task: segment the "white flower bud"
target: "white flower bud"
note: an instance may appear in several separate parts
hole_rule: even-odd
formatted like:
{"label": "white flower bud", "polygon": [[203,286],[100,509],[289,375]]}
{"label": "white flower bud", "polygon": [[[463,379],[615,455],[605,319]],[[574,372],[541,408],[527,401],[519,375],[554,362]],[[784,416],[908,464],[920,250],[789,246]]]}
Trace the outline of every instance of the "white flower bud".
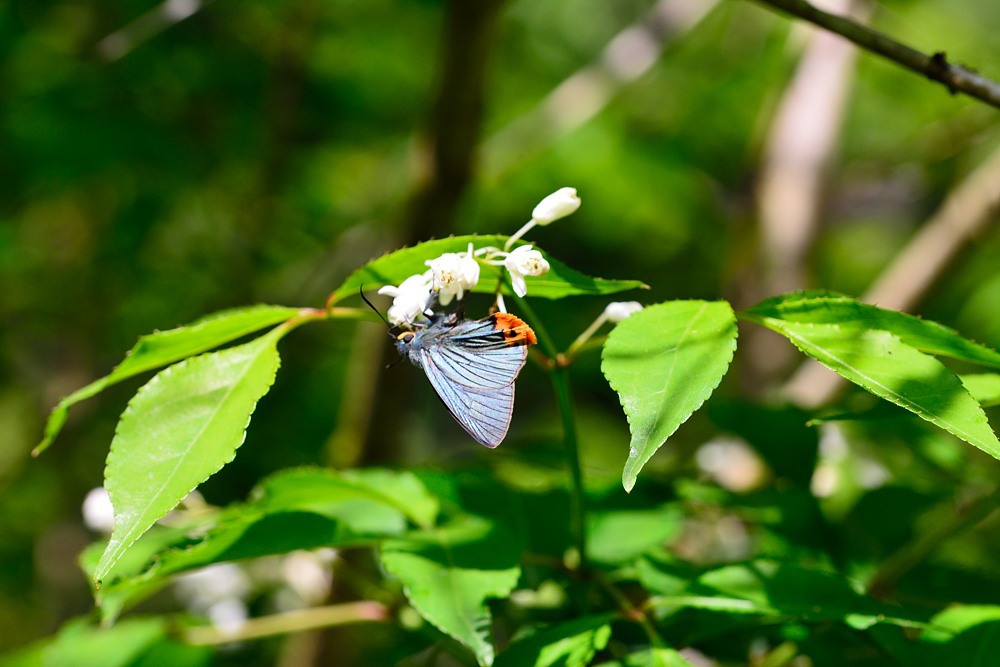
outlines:
{"label": "white flower bud", "polygon": [[479,280],[480,266],[472,256],[471,247],[469,253],[446,253],[435,259],[426,262],[432,275],[432,289],[438,293],[438,302],[442,305],[447,305],[455,297],[463,299],[465,291],[473,289]]}
{"label": "white flower bud", "polygon": [[581,206],[581,200],[578,196],[575,188],[569,187],[564,187],[547,196],[538,203],[532,213],[532,220],[538,225],[544,226],[554,221],[574,213]]}
{"label": "white flower bud", "polygon": [[524,276],[538,276],[545,275],[549,270],[549,264],[539,251],[532,249],[532,245],[525,245],[517,248],[508,254],[504,261],[504,265],[511,275],[512,284],[515,294],[520,297],[525,296],[527,290]]}
{"label": "white flower bud", "polygon": [[417,274],[409,277],[398,286],[385,286],[377,290],[379,294],[392,296],[394,300],[387,313],[387,318],[392,325],[397,326],[405,324],[411,324],[422,316],[431,298],[431,288],[432,276],[430,271],[423,274]]}
{"label": "white flower bud", "polygon": [[609,322],[615,323],[619,323],[631,315],[643,309],[642,303],[634,301],[628,302],[612,302],[607,305],[603,313]]}

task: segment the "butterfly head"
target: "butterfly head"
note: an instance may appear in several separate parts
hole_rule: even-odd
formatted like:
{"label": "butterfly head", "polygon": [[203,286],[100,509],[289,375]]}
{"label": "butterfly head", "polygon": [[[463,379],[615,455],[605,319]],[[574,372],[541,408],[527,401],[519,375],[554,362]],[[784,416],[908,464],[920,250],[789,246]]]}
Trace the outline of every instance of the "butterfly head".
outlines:
{"label": "butterfly head", "polygon": [[416,332],[409,330],[404,330],[402,331],[389,331],[390,335],[394,336],[396,347],[401,353],[406,351],[412,343],[416,335]]}

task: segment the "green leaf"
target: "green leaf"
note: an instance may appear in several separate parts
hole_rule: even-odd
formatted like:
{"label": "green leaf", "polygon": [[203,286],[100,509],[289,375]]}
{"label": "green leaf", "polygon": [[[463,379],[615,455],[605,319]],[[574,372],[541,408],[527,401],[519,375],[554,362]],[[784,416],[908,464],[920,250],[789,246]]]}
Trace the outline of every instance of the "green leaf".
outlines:
{"label": "green leaf", "polygon": [[109,374],[93,382],[61,400],[52,411],[47,421],[42,442],[32,452],[36,456],[48,448],[60,431],[66,420],[71,406],[95,395],[112,385],[141,373],[161,367],[216,347],[269,326],[289,319],[300,311],[296,308],[262,305],[219,312],[182,327],[143,336],[127,354],[124,360]]}
{"label": "green leaf", "polygon": [[[863,410],[851,411],[837,411],[811,416],[806,421],[812,426],[823,423],[838,421],[868,421],[901,418],[912,418],[912,415],[905,413],[895,405],[884,401],[879,401],[871,407]],[[964,387],[982,407],[988,407],[1000,405],[1000,374],[994,373],[982,373],[980,374],[963,374],[958,376]]]}
{"label": "green leaf", "polygon": [[[352,273],[334,293],[334,302],[346,297],[356,295],[363,285],[366,290],[388,285],[396,285],[412,275],[422,273],[428,269],[424,262],[448,252],[465,252],[471,242],[477,249],[489,246],[501,248],[508,237],[493,235],[487,236],[469,235],[429,241],[388,253]],[[607,295],[646,286],[638,280],[609,280],[588,277],[570,268],[535,246],[550,264],[550,270],[544,277],[526,277],[528,296],[555,299],[575,295]],[[481,265],[481,275],[479,283],[474,291],[480,293],[494,293],[498,281],[502,277],[505,293],[511,294],[503,268]]]}
{"label": "green leaf", "polygon": [[803,352],[852,382],[942,428],[999,459],[1000,443],[992,430],[980,405],[965,388],[958,377],[932,356],[923,353],[905,343],[895,334],[880,330],[867,330],[835,324],[789,321],[763,315],[755,309],[748,312],[755,321],[785,336]]}
{"label": "green leaf", "polygon": [[704,403],[721,381],[732,360],[736,345],[737,332],[735,316],[728,302],[676,301],[648,307],[618,324],[608,337],[602,356],[602,371],[613,389],[618,393],[632,432],[629,454],[623,473],[623,484],[627,492],[631,490],[641,469],[663,443]]}
{"label": "green leaf", "polygon": [[412,606],[428,621],[440,630],[472,650],[480,665],[492,665],[494,658],[494,650],[490,637],[491,616],[486,604],[487,599],[506,597],[513,589],[520,575],[519,560],[520,554],[514,539],[496,526],[479,517],[465,516],[446,526],[413,534],[404,539],[389,540],[382,546],[381,559],[387,571],[399,579]]}
{"label": "green leaf", "polygon": [[863,594],[855,584],[835,573],[766,560],[759,560],[748,563],[724,566],[704,573],[693,582],[685,594],[657,596],[650,603],[658,609],[669,607],[682,607],[741,614],[786,617],[793,617],[806,622],[837,621],[862,629],[876,623],[886,623],[907,627],[924,627],[926,619],[923,611],[911,611],[902,607],[885,604]]}
{"label": "green leaf", "polygon": [[1000,405],[1000,374],[994,373],[985,373],[981,374],[964,374],[959,376],[962,383],[972,396],[984,407],[991,406]]}
{"label": "green leaf", "polygon": [[656,647],[635,652],[629,654],[619,661],[600,663],[599,667],[695,667],[692,663],[686,660],[681,653],[671,648]]}
{"label": "green leaf", "polygon": [[495,664],[499,667],[583,667],[589,664],[598,650],[602,650],[607,644],[611,634],[610,622],[615,619],[611,614],[581,618],[539,631],[529,636],[512,643],[509,648],[498,656]]}
{"label": "green leaf", "polygon": [[129,619],[109,628],[95,628],[82,619],[76,619],[66,623],[55,637],[48,641],[0,659],[0,665],[8,667],[126,667],[133,664],[156,643],[165,639],[167,626],[161,619]]}
{"label": "green leaf", "polygon": [[[185,542],[190,531],[197,531],[201,527],[195,522],[183,522],[178,525],[165,526],[155,525],[130,547],[115,564],[106,577],[106,581],[112,582],[137,577],[148,565],[155,555],[163,550]],[[161,588],[162,584],[157,581],[149,583],[143,581],[121,590],[112,585],[104,585],[94,593],[102,623],[109,624],[119,617],[121,613],[137,601],[149,596]],[[81,568],[90,581],[94,581],[94,572],[108,543],[102,541],[90,544],[81,553],[78,559]]]}
{"label": "green leaf", "polygon": [[921,640],[926,641],[939,642],[943,643],[951,640],[956,635],[982,624],[1000,622],[1000,606],[994,605],[958,605],[944,610],[933,617],[928,628],[922,633]]}
{"label": "green leaf", "polygon": [[244,439],[246,427],[259,399],[266,394],[274,380],[279,363],[276,343],[285,332],[279,328],[253,341],[232,348],[187,359],[165,369],[152,378],[131,400],[118,425],[105,470],[105,483],[115,511],[114,528],[109,544],[95,571],[96,581],[102,580],[125,551],[151,526],[173,508],[192,490],[231,460]]}
{"label": "green leaf", "polygon": [[626,563],[643,554],[662,545],[670,539],[678,534],[682,526],[683,514],[678,506],[670,504],[658,508],[591,512],[588,517],[587,538],[588,542],[587,551],[589,557],[596,562],[615,564]]}
{"label": "green leaf", "polygon": [[887,331],[897,336],[905,344],[924,352],[991,367],[1000,368],[1000,352],[966,339],[954,330],[932,321],[923,320],[914,316],[861,303],[849,297],[829,292],[797,292],[767,299],[745,312],[757,320],[761,318],[806,324],[836,324],[845,329]]}
{"label": "green leaf", "polygon": [[[416,525],[431,526],[437,515],[438,503],[412,473],[370,469],[341,473],[324,469],[303,468],[276,473],[255,489],[250,502],[233,505],[198,527],[200,538],[194,541],[186,537],[190,530],[173,532],[171,542],[155,541],[152,550],[146,544],[156,531],[150,531],[131,548],[111,573],[98,595],[103,611],[109,601],[118,605],[132,604],[163,586],[176,574],[218,563],[321,547],[347,547],[373,544],[378,538],[400,535],[407,529],[407,517]],[[145,559],[139,566],[124,571],[122,564],[136,551],[142,551]]]}

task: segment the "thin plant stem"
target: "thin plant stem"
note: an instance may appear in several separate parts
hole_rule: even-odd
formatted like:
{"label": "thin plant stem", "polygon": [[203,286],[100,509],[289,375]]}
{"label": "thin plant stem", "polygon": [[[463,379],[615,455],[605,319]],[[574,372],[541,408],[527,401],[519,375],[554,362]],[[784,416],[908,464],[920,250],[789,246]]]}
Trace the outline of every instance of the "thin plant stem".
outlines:
{"label": "thin plant stem", "polygon": [[579,559],[578,570],[583,571],[587,570],[586,537],[586,515],[584,487],[575,422],[575,417],[569,380],[569,367],[557,365],[551,371],[551,379],[563,427],[564,443],[572,480],[571,507],[571,527],[576,543]]}
{"label": "thin plant stem", "polygon": [[283,634],[296,633],[304,631],[345,624],[363,622],[387,622],[392,617],[389,608],[379,602],[369,601],[354,602],[307,609],[250,619],[238,628],[230,631],[212,626],[184,628],[180,633],[187,643],[195,645],[219,645]]}
{"label": "thin plant stem", "polygon": [[575,417],[569,380],[569,368],[559,361],[564,358],[558,352],[554,342],[532,309],[523,298],[517,298],[519,306],[530,319],[540,345],[551,359],[550,376],[563,428],[564,444],[572,482],[570,492],[571,532],[574,538],[579,560],[576,570],[582,571],[587,568],[586,539],[586,511],[584,486],[575,421]]}
{"label": "thin plant stem", "polygon": [[597,581],[614,600],[623,616],[639,625],[647,636],[652,646],[662,648],[668,646],[651,621],[645,609],[636,607],[628,598],[603,572],[595,571],[594,575]]}
{"label": "thin plant stem", "polygon": [[533,219],[524,225],[516,232],[508,238],[504,245],[504,251],[508,251],[514,243],[525,235],[529,231],[536,226],[537,222]]}
{"label": "thin plant stem", "polygon": [[590,338],[606,323],[608,318],[606,313],[603,313],[597,317],[585,331],[581,333],[567,349],[565,356],[568,358],[573,358]]}

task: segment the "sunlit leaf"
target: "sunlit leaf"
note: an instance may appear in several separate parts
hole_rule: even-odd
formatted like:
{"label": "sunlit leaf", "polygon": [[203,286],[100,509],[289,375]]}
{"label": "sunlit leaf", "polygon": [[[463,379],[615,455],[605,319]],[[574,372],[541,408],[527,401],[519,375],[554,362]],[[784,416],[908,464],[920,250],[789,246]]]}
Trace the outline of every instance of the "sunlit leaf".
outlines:
{"label": "sunlit leaf", "polygon": [[161,367],[214,348],[269,326],[289,319],[300,311],[294,308],[265,305],[223,311],[198,320],[188,325],[143,336],[127,354],[124,360],[110,373],[62,399],[52,411],[46,424],[43,441],[35,448],[33,454],[38,455],[52,443],[64,424],[71,406],[95,395],[112,385],[141,373]]}
{"label": "sunlit leaf", "polygon": [[606,646],[611,634],[610,622],[615,618],[611,614],[581,618],[541,630],[515,642],[496,658],[495,666],[502,667],[583,667],[590,664],[596,652]]}
{"label": "sunlit leaf", "polygon": [[863,304],[849,297],[827,292],[796,292],[765,300],[747,311],[756,318],[766,318],[804,324],[835,324],[845,329],[886,331],[895,335],[905,344],[923,352],[996,368],[1000,368],[1000,352],[965,338],[956,331],[932,321],[924,320],[909,314]]}
{"label": "sunlit leaf", "polygon": [[0,667],[126,667],[133,664],[156,643],[166,638],[167,626],[163,619],[148,618],[144,619],[129,619],[109,628],[93,627],[81,618],[67,622],[54,637],[44,643],[7,656],[0,658]]}
{"label": "sunlit leaf", "polygon": [[893,635],[875,634],[898,659],[898,664],[912,665],[916,667],[937,667],[941,665],[959,665],[971,667],[992,667],[995,663],[1000,644],[1000,607],[993,605],[957,605],[936,614],[922,631],[917,643],[901,643]]}
{"label": "sunlit leaf", "polygon": [[126,408],[118,425],[105,470],[105,484],[114,508],[114,529],[108,546],[95,571],[95,580],[102,580],[125,550],[156,521],[172,509],[192,490],[231,460],[244,439],[246,427],[259,399],[267,392],[274,380],[279,363],[276,345],[283,332],[279,328],[251,342],[221,351],[187,359],[163,370],[142,387]]}
{"label": "sunlit leaf", "polygon": [[[187,542],[188,531],[198,529],[197,522],[186,522],[179,525],[166,526],[154,525],[124,552],[105,577],[112,585],[102,585],[100,589],[93,592],[102,622],[111,623],[136,601],[154,593],[162,587],[159,581],[148,582],[144,580],[125,587],[116,587],[114,583],[123,580],[134,580],[149,564],[156,554],[163,550]],[[82,551],[78,559],[81,568],[91,582],[95,581],[94,574],[107,545],[105,541],[92,543]]]}
{"label": "sunlit leaf", "polygon": [[839,621],[856,628],[864,628],[876,623],[886,623],[908,627],[923,627],[927,619],[924,610],[912,610],[883,603],[866,595],[851,581],[835,573],[765,560],[760,560],[749,563],[724,566],[704,573],[690,584],[686,592],[656,596],[650,604],[659,610],[672,607],[701,609],[728,613],[798,618],[805,622]]}
{"label": "sunlit leaf", "polygon": [[836,324],[789,321],[762,314],[755,308],[747,312],[753,320],[785,336],[803,352],[854,383],[944,429],[995,457],[1000,459],[1000,442],[992,430],[980,405],[965,388],[957,376],[935,358],[905,343],[895,334],[883,330],[846,327]]}
{"label": "sunlit leaf", "polygon": [[602,662],[596,667],[694,667],[693,663],[686,660],[682,654],[673,648],[656,647],[632,652],[620,660],[611,662]]}
{"label": "sunlit leaf", "polygon": [[[425,261],[433,259],[447,252],[465,252],[471,242],[477,249],[489,246],[501,248],[506,240],[505,236],[486,236],[468,235],[429,241],[395,251],[374,260],[350,275],[347,279],[334,293],[334,299],[338,301],[346,297],[356,295],[363,285],[366,291],[376,289],[381,286],[399,284],[409,276],[427,271]],[[550,271],[543,277],[526,277],[528,296],[554,299],[575,295],[605,295],[645,287],[639,280],[609,280],[589,277],[572,269],[536,246],[550,264]],[[482,266],[480,280],[474,292],[494,293],[499,280],[507,294],[511,293],[502,268]]]}
{"label": "sunlit leaf", "polygon": [[381,550],[381,560],[387,571],[401,581],[409,602],[427,621],[471,650],[481,666],[493,664],[495,653],[491,638],[491,615],[486,604],[487,599],[506,597],[513,589],[520,575],[520,554],[514,539],[496,526],[481,518],[465,516],[446,526],[411,534],[407,538],[386,541]]}
{"label": "sunlit leaf", "polygon": [[628,457],[623,474],[623,484],[626,490],[631,490],[641,469],[657,450],[708,398],[726,373],[735,351],[737,333],[735,315],[727,302],[675,301],[648,307],[618,324],[609,336],[603,350],[602,371],[619,398],[629,422],[632,435]]}
{"label": "sunlit leaf", "polygon": [[947,609],[935,615],[927,628],[923,631],[921,638],[926,641],[945,642],[950,641],[957,634],[967,631],[976,626],[983,624],[1000,622],[1000,605],[958,605]]}
{"label": "sunlit leaf", "polygon": [[1000,404],[1000,374],[996,373],[984,373],[980,374],[964,374],[959,376],[962,383],[972,396],[984,407],[997,405]]}
{"label": "sunlit leaf", "polygon": [[589,516],[587,535],[588,542],[587,551],[590,558],[597,562],[614,564],[627,562],[653,549],[661,546],[680,531],[684,515],[677,505],[665,505],[656,508],[608,511],[593,511]]}

